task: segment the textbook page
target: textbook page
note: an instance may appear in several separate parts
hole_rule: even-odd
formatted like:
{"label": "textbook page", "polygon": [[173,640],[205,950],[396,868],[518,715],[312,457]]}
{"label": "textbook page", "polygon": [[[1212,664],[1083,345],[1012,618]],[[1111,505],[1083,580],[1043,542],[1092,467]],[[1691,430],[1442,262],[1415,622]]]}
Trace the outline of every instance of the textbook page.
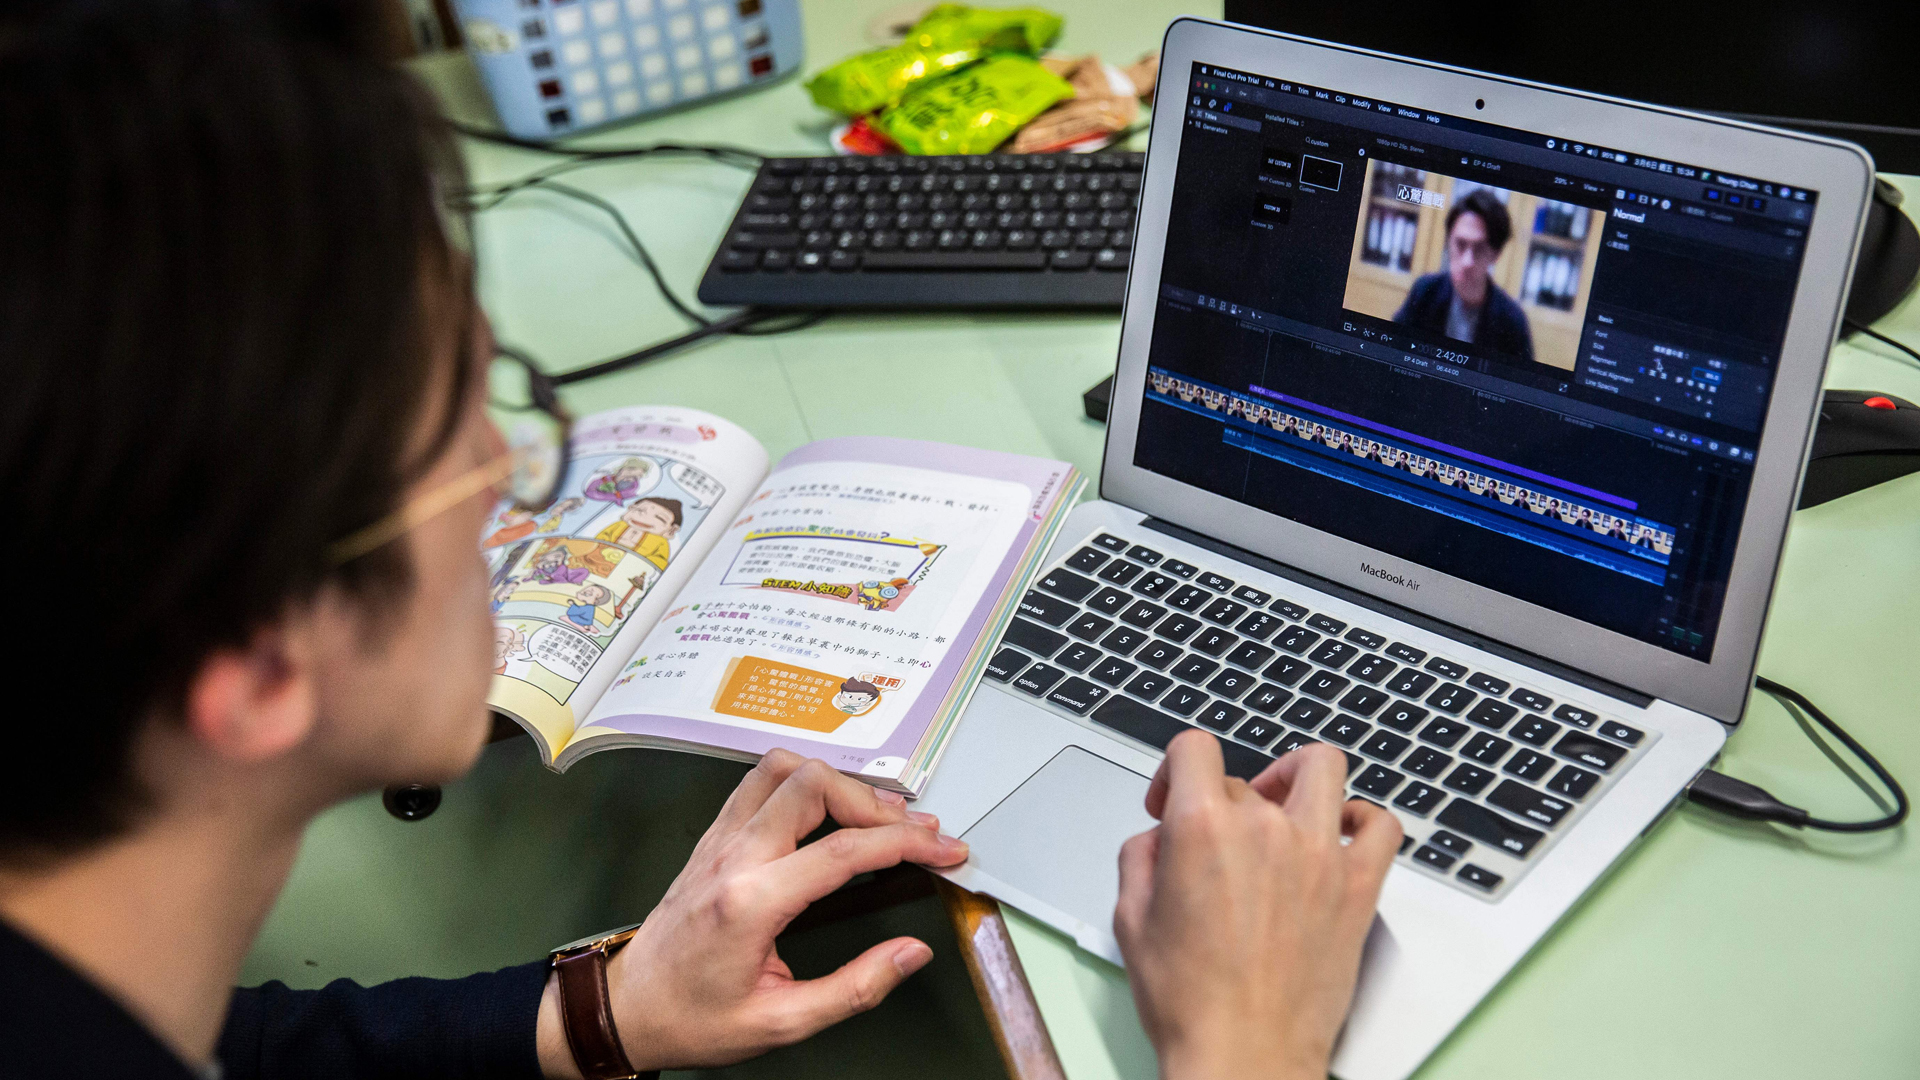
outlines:
{"label": "textbook page", "polygon": [[603,696],[559,764],[606,745],[668,745],[753,759],[780,745],[883,783],[897,784],[978,635],[1072,471],[1067,464],[905,440],[849,437],[812,444],[783,459],[727,529],[716,548]]}
{"label": "textbook page", "polygon": [[642,406],[599,412],[575,422],[568,468],[555,504],[532,514],[502,502],[483,530],[481,546],[491,574],[490,600],[495,620],[494,674],[488,704],[527,726],[549,762],[573,735],[578,717],[584,715],[714,544],[766,472],[768,457],[759,443],[737,424],[698,409]]}

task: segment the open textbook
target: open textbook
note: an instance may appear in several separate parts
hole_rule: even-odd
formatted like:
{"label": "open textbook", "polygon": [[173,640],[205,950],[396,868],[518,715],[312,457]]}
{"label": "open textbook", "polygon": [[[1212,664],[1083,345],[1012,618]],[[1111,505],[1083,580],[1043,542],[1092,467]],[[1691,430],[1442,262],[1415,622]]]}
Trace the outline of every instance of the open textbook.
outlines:
{"label": "open textbook", "polygon": [[690,408],[631,407],[579,420],[560,496],[547,510],[531,514],[503,504],[482,531],[496,625],[491,707],[524,725],[557,771],[595,750],[644,745],[754,761],[775,746],[819,758],[877,785],[915,794],[921,790],[1027,580],[1075,500],[1083,479],[1068,463],[910,440],[856,437],[819,441],[792,452],[769,470],[767,453],[747,432],[722,418]]}

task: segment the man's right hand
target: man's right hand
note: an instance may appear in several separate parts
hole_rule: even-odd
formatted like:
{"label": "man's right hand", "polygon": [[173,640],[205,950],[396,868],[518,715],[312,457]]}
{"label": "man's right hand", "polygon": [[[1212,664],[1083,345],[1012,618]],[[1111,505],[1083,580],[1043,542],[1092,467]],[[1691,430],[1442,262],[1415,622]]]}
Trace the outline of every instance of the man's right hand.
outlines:
{"label": "man's right hand", "polygon": [[1164,1080],[1276,1077],[1291,1080],[1325,1080],[1334,1041],[1352,1003],[1361,952],[1384,880],[1403,834],[1393,815],[1365,801],[1344,801],[1345,755],[1330,746],[1317,745],[1286,753],[1251,782],[1225,776],[1216,738],[1196,729],[1173,740],[1147,794],[1147,811],[1162,823],[1122,846],[1115,927],[1141,1021],[1158,1053]]}
{"label": "man's right hand", "polygon": [[[747,774],[695,849],[689,862],[628,944],[610,959],[606,974],[615,1024],[631,1063],[638,1070],[728,1065],[796,1041],[874,1006],[933,957],[930,947],[915,938],[900,937],[874,945],[829,975],[797,980],[776,950],[776,936],[806,907],[859,874],[909,862],[940,868],[966,861],[966,844],[938,832],[938,819],[906,809],[906,800],[785,750],[773,750]],[[564,1035],[557,980],[551,976],[540,1009],[536,1037],[544,1075],[563,1079],[580,1075]],[[830,817],[843,828],[811,843],[801,842]]]}

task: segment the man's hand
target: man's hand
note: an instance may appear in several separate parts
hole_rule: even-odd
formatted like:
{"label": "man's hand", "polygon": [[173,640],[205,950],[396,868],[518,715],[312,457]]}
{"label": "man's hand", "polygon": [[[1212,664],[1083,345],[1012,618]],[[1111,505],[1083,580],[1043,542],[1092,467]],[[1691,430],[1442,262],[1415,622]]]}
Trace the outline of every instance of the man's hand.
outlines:
{"label": "man's hand", "polygon": [[[904,798],[842,775],[823,762],[776,749],[745,777],[694,851],[691,860],[629,943],[610,960],[607,975],[615,1023],[632,1065],[639,1070],[727,1065],[800,1040],[875,1005],[933,956],[927,944],[908,936],[882,942],[822,979],[797,981],[775,950],[775,937],[809,905],[859,874],[907,862],[946,867],[966,860],[966,844],[938,833],[936,818],[906,810]],[[562,1026],[556,980],[551,976],[539,1012],[538,1041],[542,1068],[549,1077],[578,1077]],[[798,845],[830,816],[843,827],[813,844]]]}
{"label": "man's hand", "polygon": [[1161,824],[1122,846],[1115,928],[1142,1024],[1158,1052],[1165,1080],[1265,1077],[1324,1080],[1333,1045],[1354,993],[1362,944],[1371,924],[1382,884],[1403,834],[1393,815],[1363,801],[1343,802],[1344,755],[1321,744],[1284,754],[1250,783],[1226,776],[1215,737],[1195,730],[1175,738],[1147,793],[1146,808]]}

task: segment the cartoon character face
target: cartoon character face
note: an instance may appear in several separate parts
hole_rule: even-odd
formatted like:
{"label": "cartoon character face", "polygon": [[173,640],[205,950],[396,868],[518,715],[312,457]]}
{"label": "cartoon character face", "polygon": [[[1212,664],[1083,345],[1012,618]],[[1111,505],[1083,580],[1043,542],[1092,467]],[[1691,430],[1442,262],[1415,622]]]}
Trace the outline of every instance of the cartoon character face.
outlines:
{"label": "cartoon character face", "polygon": [[579,605],[598,606],[607,602],[612,599],[612,592],[606,586],[596,583],[583,585],[575,594],[574,602]]}
{"label": "cartoon character face", "polygon": [[862,693],[851,693],[843,691],[836,694],[832,700],[834,707],[850,715],[854,715],[862,712],[869,707],[877,700],[874,696]]}
{"label": "cartoon character face", "polygon": [[556,547],[537,556],[532,565],[537,569],[556,569],[566,563],[568,557],[566,549],[562,547]]}
{"label": "cartoon character face", "polygon": [[622,519],[640,531],[654,534],[671,539],[679,527],[671,510],[654,499],[642,499],[627,509],[622,515]]}
{"label": "cartoon character face", "polygon": [[496,667],[504,665],[518,646],[520,633],[512,627],[496,626],[494,633],[494,662]]}
{"label": "cartoon character face", "polygon": [[848,679],[842,685],[832,700],[833,707],[849,715],[857,715],[869,709],[878,701],[880,694],[878,687],[871,683],[856,679]]}

